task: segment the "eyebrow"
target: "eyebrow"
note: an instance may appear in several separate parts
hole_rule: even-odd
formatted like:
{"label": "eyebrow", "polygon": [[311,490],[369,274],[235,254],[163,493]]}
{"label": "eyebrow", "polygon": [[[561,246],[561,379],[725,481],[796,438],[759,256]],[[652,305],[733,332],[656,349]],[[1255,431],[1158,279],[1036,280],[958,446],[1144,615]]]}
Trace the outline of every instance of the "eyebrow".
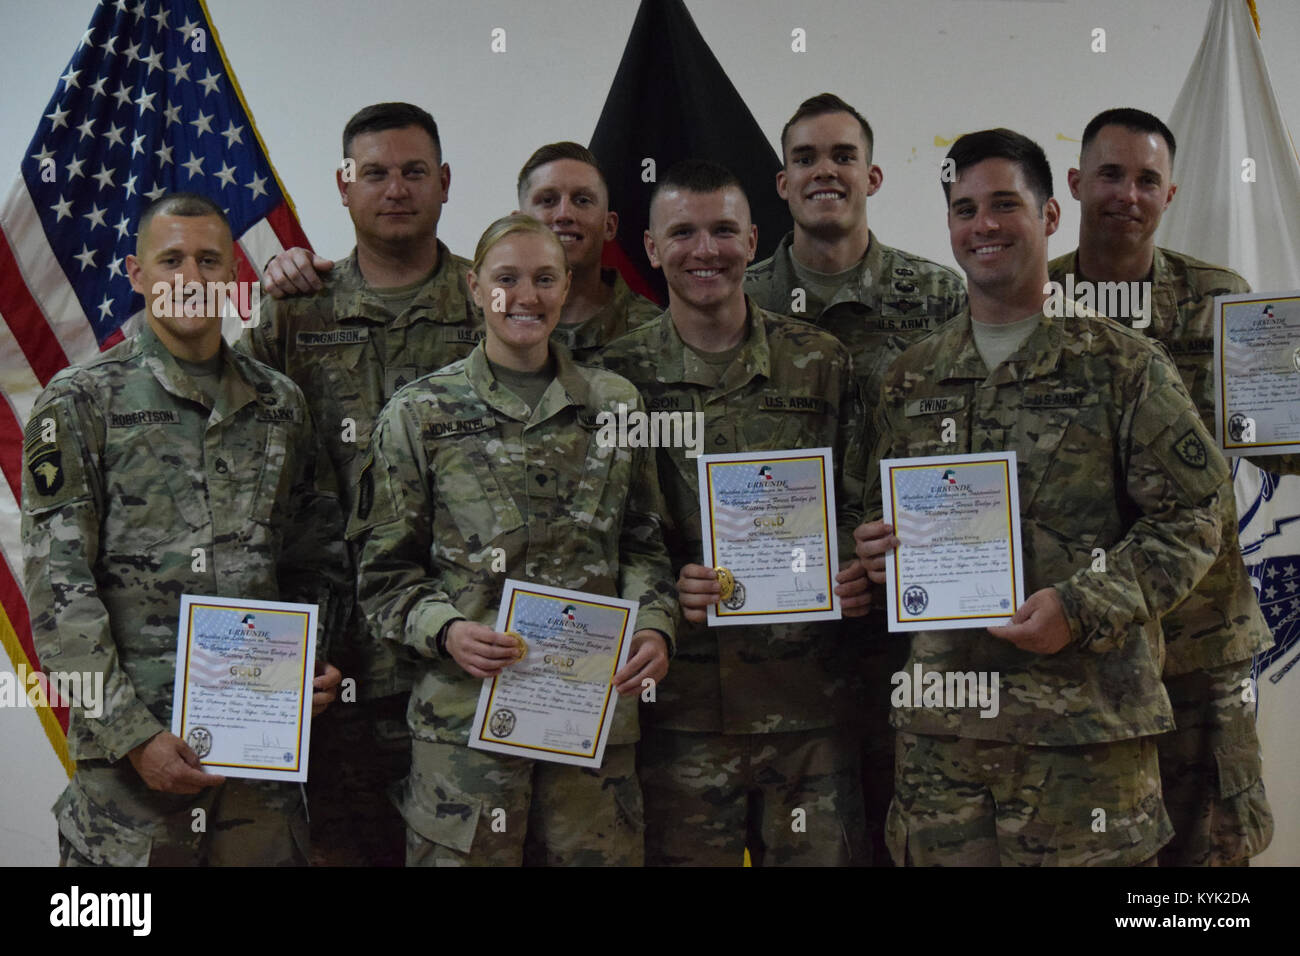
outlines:
{"label": "eyebrow", "polygon": [[[856,152],[861,148],[857,144],[847,143],[837,143],[830,146],[830,151],[849,151]],[[791,154],[814,152],[817,148],[810,144],[792,146],[790,150]]]}
{"label": "eyebrow", "polygon": [[[178,247],[167,247],[156,252],[154,255],[183,254],[183,250]],[[213,255],[222,255],[222,250],[215,248],[203,248],[196,251],[198,255],[208,254]]]}
{"label": "eyebrow", "polygon": [[[1098,166],[1098,171],[1124,171],[1125,167],[1121,164],[1117,163],[1105,163]],[[1144,174],[1150,174],[1160,179],[1164,178],[1162,172],[1152,167],[1142,167],[1140,172]]]}

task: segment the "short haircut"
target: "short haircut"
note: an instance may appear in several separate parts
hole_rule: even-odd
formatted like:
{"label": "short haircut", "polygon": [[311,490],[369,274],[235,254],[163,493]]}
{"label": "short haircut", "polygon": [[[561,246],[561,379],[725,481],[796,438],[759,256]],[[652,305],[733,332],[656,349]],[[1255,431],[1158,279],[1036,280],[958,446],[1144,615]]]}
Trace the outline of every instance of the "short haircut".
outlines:
{"label": "short haircut", "polygon": [[804,100],[782,129],[781,136],[782,159],[784,164],[786,149],[786,143],[789,131],[797,123],[808,118],[835,113],[845,113],[854,117],[860,125],[866,142],[866,158],[869,164],[874,148],[874,134],[867,120],[853,107],[837,95],[830,93],[822,93]]}
{"label": "short haircut", "polygon": [[1176,143],[1174,135],[1167,125],[1153,114],[1133,108],[1112,108],[1099,113],[1089,122],[1084,131],[1080,150],[1081,156],[1101,130],[1108,126],[1116,125],[1124,127],[1132,132],[1156,134],[1163,138],[1168,148],[1171,167],[1176,153]]}
{"label": "short haircut", "polygon": [[558,255],[563,269],[567,271],[567,257],[562,243],[551,229],[533,217],[522,213],[515,213],[498,219],[489,225],[480,238],[476,247],[471,269],[477,274],[480,270],[487,254],[494,246],[511,235],[526,233],[542,236],[553,246]]}
{"label": "short haircut", "polygon": [[563,141],[545,145],[536,150],[528,159],[520,170],[517,181],[517,192],[520,203],[524,201],[526,188],[533,173],[538,169],[553,162],[565,159],[574,160],[590,166],[595,170],[608,198],[609,193],[608,184],[597,158],[587,147],[573,141]]}
{"label": "short haircut", "polygon": [[[955,166],[954,173],[958,176],[966,169],[990,158],[1006,159],[1018,165],[1038,202],[1040,211],[1047,200],[1053,196],[1052,176],[1049,163],[1041,147],[1026,136],[1005,128],[996,128],[965,134],[954,142],[947,155],[947,159],[952,160]],[[951,183],[948,176],[940,176],[945,196],[950,201]]]}
{"label": "short haircut", "polygon": [[662,190],[673,188],[694,193],[712,193],[733,187],[740,191],[748,204],[748,197],[741,182],[731,170],[720,164],[708,160],[696,159],[685,159],[671,166],[665,174],[657,180],[651,190],[650,201],[651,207]]}
{"label": "short haircut", "polygon": [[422,108],[405,102],[386,102],[365,107],[351,117],[345,127],[342,138],[343,156],[349,158],[353,140],[357,135],[415,126],[422,129],[431,137],[440,163],[442,154],[438,128],[432,116]]}
{"label": "short haircut", "polygon": [[215,217],[220,220],[229,235],[232,231],[228,217],[220,205],[210,198],[199,193],[182,191],[166,194],[147,205],[142,212],[137,225],[136,248],[136,256],[141,255],[144,238],[153,218],[159,215],[186,217]]}

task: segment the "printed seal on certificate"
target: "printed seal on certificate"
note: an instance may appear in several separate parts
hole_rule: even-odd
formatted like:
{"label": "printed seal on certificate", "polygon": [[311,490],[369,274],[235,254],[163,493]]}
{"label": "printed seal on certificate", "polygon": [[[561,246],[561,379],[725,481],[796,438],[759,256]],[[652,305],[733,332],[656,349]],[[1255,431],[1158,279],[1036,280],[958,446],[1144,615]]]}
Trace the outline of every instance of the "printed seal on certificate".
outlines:
{"label": "printed seal on certificate", "polygon": [[200,759],[208,755],[212,748],[212,734],[207,728],[199,726],[191,729],[187,735],[186,742],[194,751]]}
{"label": "printed seal on certificate", "polygon": [[516,726],[516,717],[511,710],[503,708],[498,710],[491,716],[488,727],[491,733],[498,738],[504,738],[510,736]]}
{"label": "printed seal on certificate", "polygon": [[902,599],[905,610],[912,615],[918,615],[925,610],[929,602],[928,594],[924,588],[918,585],[911,585],[904,590]]}

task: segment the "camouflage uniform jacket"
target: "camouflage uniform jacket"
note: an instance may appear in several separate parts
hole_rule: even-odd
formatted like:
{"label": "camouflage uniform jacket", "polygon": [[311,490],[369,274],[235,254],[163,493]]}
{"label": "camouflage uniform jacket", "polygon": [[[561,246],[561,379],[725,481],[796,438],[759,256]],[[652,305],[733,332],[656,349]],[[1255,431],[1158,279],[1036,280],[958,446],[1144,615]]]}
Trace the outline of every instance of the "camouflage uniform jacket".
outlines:
{"label": "camouflage uniform jacket", "polygon": [[[910,731],[1051,746],[1097,743],[1169,731],[1173,725],[1169,700],[1160,679],[1164,655],[1159,619],[1189,593],[1217,556],[1222,531],[1217,510],[1227,471],[1169,359],[1142,336],[1099,316],[1043,320],[1020,349],[990,373],[974,345],[968,312],[905,352],[889,373],[876,426],[876,458],[1016,451],[1026,596],[1048,586],[1058,589],[1072,641],[1055,655],[1033,654],[980,629],[916,632],[907,671],[992,672],[1000,677],[1000,713],[981,718],[977,707],[898,709],[894,726]],[[869,500],[879,515],[879,476],[875,474]],[[955,424],[955,441],[942,441],[948,419]]]}
{"label": "camouflage uniform jacket", "polygon": [[[397,388],[468,355],[482,335],[482,317],[469,294],[465,276],[471,265],[439,243],[439,267],[403,314],[394,315],[388,303],[368,286],[358,268],[355,251],[324,276],[325,288],[316,294],[281,299],[263,298],[259,324],[244,332],[236,347],[294,379],[308,399],[323,444],[335,469],[345,515],[355,511],[355,488],[376,418]],[[361,667],[364,677],[357,683],[358,698],[372,699],[410,690],[410,662],[400,664],[392,650],[370,642],[359,613],[348,633],[349,654],[339,660],[346,673]]]}
{"label": "camouflage uniform jacket", "polygon": [[26,429],[22,524],[26,587],[36,647],[44,669],[104,674],[103,714],[93,720],[74,707],[67,736],[71,758],[117,760],[159,732],[170,728],[180,596],[184,593],[321,604],[322,633],[327,638],[351,610],[352,580],[342,536],[343,516],[301,392],[285,377],[222,345],[221,393],[212,407],[146,324],[136,335],[89,362],[56,374],[39,398]]}
{"label": "camouflage uniform jacket", "polygon": [[[1218,558],[1192,594],[1165,617],[1162,623],[1167,644],[1165,676],[1174,676],[1245,660],[1272,644],[1271,633],[1257,602],[1239,547],[1235,496],[1230,475],[1221,490],[1219,505],[1222,529],[1222,544]],[[1169,351],[1210,435],[1214,435],[1213,306],[1214,296],[1249,291],[1247,283],[1234,272],[1180,254],[1156,248],[1152,278],[1151,325],[1142,331],[1160,342]],[[1065,274],[1074,273],[1076,283],[1085,278],[1077,269],[1077,250],[1049,263],[1052,280],[1063,283]],[[1259,463],[1266,468],[1270,463],[1261,459]]]}
{"label": "camouflage uniform jacket", "polygon": [[786,234],[771,257],[748,268],[745,288],[761,308],[808,321],[827,331],[848,347],[869,409],[878,402],[882,380],[891,362],[908,346],[966,308],[966,295],[963,280],[953,270],[918,256],[886,246],[870,233],[868,250],[858,275],[844,285],[830,302],[820,302],[811,289],[804,289],[803,311],[793,312],[793,291],[802,286],[792,261],[793,233]]}
{"label": "camouflage uniform jacket", "polygon": [[[632,384],[605,371],[575,365],[562,346],[551,344],[558,372],[530,417],[526,404],[495,380],[481,345],[466,358],[401,389],[381,414],[348,535],[361,559],[359,596],[376,637],[413,648],[422,657],[407,717],[415,738],[465,745],[482,684],[448,656],[440,658],[434,643],[443,626],[460,618],[494,627],[506,577],[640,602],[636,628],[656,628],[673,638],[678,614],[674,581],[661,536],[662,505],[649,450],[609,447],[598,439],[600,412],[642,406]],[[609,743],[627,743],[638,739],[635,698],[618,705]]]}
{"label": "camouflage uniform jacket", "polygon": [[[839,506],[862,500],[859,471],[842,468],[845,455],[861,445],[862,408],[847,349],[827,334],[807,324],[768,313],[748,299],[747,333],[743,346],[715,388],[715,373],[683,343],[669,313],[609,345],[601,356],[602,364],[635,382],[652,411],[703,413],[705,454],[825,447],[833,448]],[[643,720],[665,729],[733,734],[800,731],[829,727],[855,718],[859,706],[856,645],[835,621],[803,624],[710,628],[684,623],[671,675],[658,690],[656,702],[643,706]],[[687,563],[700,563],[703,555],[696,460],[679,447],[657,449],[659,479],[669,507],[664,532],[675,575]],[[852,522],[839,521],[841,563],[852,558]]]}
{"label": "camouflage uniform jacket", "polygon": [[573,326],[558,325],[552,334],[552,339],[565,346],[576,362],[583,363],[595,361],[597,353],[607,344],[620,336],[657,318],[663,311],[657,304],[633,292],[617,270],[602,270],[602,280],[612,280],[613,298],[595,314],[583,322]]}

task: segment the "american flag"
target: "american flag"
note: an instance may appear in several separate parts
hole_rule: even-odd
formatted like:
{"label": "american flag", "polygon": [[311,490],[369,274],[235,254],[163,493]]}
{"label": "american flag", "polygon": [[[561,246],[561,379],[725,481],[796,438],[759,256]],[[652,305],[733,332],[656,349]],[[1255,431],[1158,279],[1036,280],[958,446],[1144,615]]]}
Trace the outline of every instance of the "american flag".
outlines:
{"label": "american flag", "polygon": [[[19,177],[0,210],[0,470],[0,635],[14,665],[40,666],[31,641],[29,613],[18,583],[21,577],[20,513],[22,428],[42,387],[59,371],[121,341],[123,323],[143,309],[143,299],[131,290],[123,263],[134,250],[136,225],[144,205],[167,192],[185,190],[208,194],[227,210],[236,239],[240,281],[255,281],[259,267],[285,247],[309,245],[272,167],[202,0],[121,0],[99,3],[64,72],[22,160]],[[44,730],[66,766],[66,708],[41,711]]]}

